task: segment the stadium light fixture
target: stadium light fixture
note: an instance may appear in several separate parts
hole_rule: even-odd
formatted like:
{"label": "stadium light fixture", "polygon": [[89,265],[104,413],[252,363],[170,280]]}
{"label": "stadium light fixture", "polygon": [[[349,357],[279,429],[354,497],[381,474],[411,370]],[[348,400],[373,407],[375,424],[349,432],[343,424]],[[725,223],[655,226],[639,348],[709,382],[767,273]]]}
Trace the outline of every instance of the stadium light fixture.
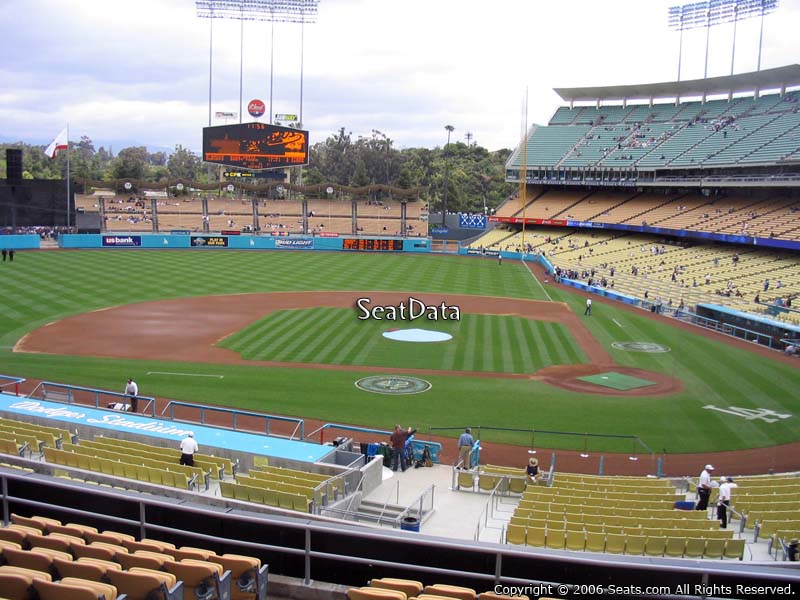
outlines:
{"label": "stadium light fixture", "polygon": [[228,18],[238,20],[268,21],[298,23],[315,23],[318,12],[318,0],[196,0],[197,16],[203,18]]}
{"label": "stadium light fixture", "polygon": [[[680,81],[681,62],[683,31],[704,27],[706,28],[706,46],[704,78],[707,77],[708,55],[710,27],[734,21],[734,28],[739,21],[757,16],[761,16],[761,34],[759,40],[758,71],[760,70],[762,42],[763,40],[763,19],[766,14],[773,12],[777,9],[779,0],[708,0],[668,8],[668,25],[670,29],[680,31],[681,36],[679,48],[678,81]],[[735,28],[734,30],[733,50],[731,54],[735,54]]]}
{"label": "stadium light fixture", "polygon": [[211,56],[213,45],[213,20],[220,18],[240,20],[240,124],[242,117],[243,30],[244,21],[263,21],[272,23],[270,57],[270,124],[274,116],[273,106],[274,22],[301,23],[301,70],[300,95],[300,121],[302,125],[303,97],[304,28],[305,23],[315,23],[318,15],[318,0],[196,0],[197,17],[210,19],[209,84],[209,127],[211,123]]}
{"label": "stadium light fixture", "polygon": [[449,146],[451,133],[455,130],[454,126],[447,124],[445,128],[447,132],[447,141],[444,152],[445,163],[444,180],[444,191],[442,207],[442,227],[446,227],[446,213],[447,207],[448,185],[449,175],[448,171],[449,159]]}

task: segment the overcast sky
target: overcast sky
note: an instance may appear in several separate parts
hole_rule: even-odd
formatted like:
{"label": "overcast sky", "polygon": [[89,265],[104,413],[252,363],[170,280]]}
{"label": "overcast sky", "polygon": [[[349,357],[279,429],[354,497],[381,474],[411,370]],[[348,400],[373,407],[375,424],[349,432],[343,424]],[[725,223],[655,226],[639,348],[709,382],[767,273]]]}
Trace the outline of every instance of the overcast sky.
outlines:
{"label": "overcast sky", "polygon": [[[319,0],[318,22],[305,25],[303,120],[314,144],[343,127],[358,137],[380,129],[400,148],[443,146],[447,138],[445,125],[454,125],[453,140],[463,141],[469,131],[477,143],[492,150],[514,147],[522,134],[525,89],[528,93],[527,123],[545,123],[561,103],[553,87],[626,84],[676,80],[677,76],[679,35],[667,29],[667,8],[679,0],[493,0]],[[169,150],[178,144],[200,152],[202,127],[208,125],[210,20],[196,17],[195,0],[25,0],[0,0],[0,140],[46,144],[69,122],[71,140],[87,134],[98,146],[113,144],[114,151],[133,144]],[[212,111],[239,112],[240,22],[217,18],[213,22]],[[273,113],[300,113],[301,25],[276,22],[274,28]],[[244,23],[243,110],[247,122],[247,101],[257,97],[269,105],[271,24],[253,21]],[[800,0],[781,0],[779,10],[765,18],[762,69],[800,62],[796,33],[800,22]],[[760,18],[738,23],[735,72],[748,72],[756,69]],[[708,76],[726,75],[731,71],[732,24],[711,29]],[[706,35],[704,29],[684,32],[682,79],[703,77]]]}

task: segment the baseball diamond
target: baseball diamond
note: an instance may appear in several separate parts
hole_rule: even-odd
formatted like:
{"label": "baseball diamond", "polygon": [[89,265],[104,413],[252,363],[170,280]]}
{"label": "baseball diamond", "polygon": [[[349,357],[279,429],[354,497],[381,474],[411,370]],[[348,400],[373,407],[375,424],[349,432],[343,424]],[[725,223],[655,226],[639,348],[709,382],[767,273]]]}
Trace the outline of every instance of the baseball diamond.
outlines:
{"label": "baseball diamond", "polygon": [[[773,446],[795,440],[794,417],[769,425],[702,408],[707,405],[750,407],[794,415],[799,411],[792,390],[797,380],[797,365],[767,350],[598,300],[591,320],[581,319],[583,297],[558,285],[540,286],[544,272],[511,262],[498,271],[493,261],[469,257],[344,255],[335,253],[205,252],[128,250],[116,253],[88,251],[26,254],[25,267],[2,288],[3,345],[14,345],[14,351],[1,351],[6,369],[18,375],[113,388],[120,372],[139,377],[153,395],[326,420],[385,427],[398,420],[415,422],[421,429],[451,424],[454,405],[459,407],[459,420],[486,425],[633,435],[668,453],[703,452]],[[460,306],[465,315],[450,346],[464,345],[451,355],[439,343],[427,345],[442,356],[416,358],[424,344],[401,344],[380,338],[380,327],[357,338],[377,323],[357,321],[352,307],[357,298],[367,296],[387,305],[412,295],[434,305],[443,301]],[[366,402],[353,387],[354,376],[392,373],[423,376],[434,388],[399,407]],[[612,370],[655,384],[621,391],[578,379]],[[612,348],[615,341],[645,341],[673,348],[668,354],[631,353]],[[483,436],[488,441],[526,445],[526,435],[500,431]],[[153,372],[213,373],[224,379],[147,374]],[[346,312],[352,322],[340,335],[338,319]],[[372,352],[380,344],[394,344],[386,353]],[[331,355],[331,347],[342,350],[342,357]],[[394,348],[412,348],[406,356]],[[330,319],[329,326],[320,326],[320,318]],[[565,442],[547,439],[554,448]],[[682,420],[680,429],[666,425]]]}

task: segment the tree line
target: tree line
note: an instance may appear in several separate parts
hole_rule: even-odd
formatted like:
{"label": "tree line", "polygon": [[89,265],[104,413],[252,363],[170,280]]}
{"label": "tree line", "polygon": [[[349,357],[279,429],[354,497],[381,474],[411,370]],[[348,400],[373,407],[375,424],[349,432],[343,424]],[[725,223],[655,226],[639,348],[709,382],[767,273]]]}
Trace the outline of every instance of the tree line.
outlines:
{"label": "tree line", "polygon": [[[309,164],[301,170],[297,168],[290,169],[291,182],[310,184],[330,183],[355,187],[382,184],[405,188],[418,187],[426,189],[425,198],[436,211],[447,189],[448,211],[481,211],[498,206],[516,187],[504,181],[505,163],[511,151],[507,149],[491,152],[479,145],[454,142],[445,147],[397,149],[390,138],[377,131],[368,137],[356,137],[342,128],[321,142],[312,145],[309,151]],[[178,179],[188,182],[211,183],[219,177],[219,169],[208,167],[197,154],[178,144],[172,152],[149,152],[145,146],[124,147],[115,156],[111,148],[96,148],[90,137],[82,136],[79,141],[70,141],[70,177],[97,180],[133,179],[156,182],[168,179]],[[61,152],[53,161],[44,154],[44,146],[16,143],[0,144],[0,148],[23,148],[23,177],[30,179],[58,179],[66,176],[67,152]],[[6,153],[2,151],[0,161],[4,163]]]}

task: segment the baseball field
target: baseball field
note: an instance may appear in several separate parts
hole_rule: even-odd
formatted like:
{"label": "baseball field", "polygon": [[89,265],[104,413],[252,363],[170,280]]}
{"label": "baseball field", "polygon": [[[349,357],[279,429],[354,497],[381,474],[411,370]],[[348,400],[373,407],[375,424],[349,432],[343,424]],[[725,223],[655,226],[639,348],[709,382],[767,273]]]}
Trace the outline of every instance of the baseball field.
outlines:
{"label": "baseball field", "polygon": [[[137,379],[141,394],[386,429],[399,422],[420,428],[477,426],[504,429],[483,432],[483,440],[524,445],[531,443],[527,429],[637,436],[655,452],[692,453],[768,447],[800,440],[800,360],[793,364],[614,304],[595,302],[591,317],[583,317],[585,297],[542,280],[524,264],[466,257],[322,252],[150,251],[146,250],[19,252],[14,263],[0,263],[0,373],[122,391],[127,377]],[[356,300],[365,296],[386,307],[413,298],[460,307],[460,320],[359,320]],[[355,380],[380,373],[413,374],[431,383],[431,390],[414,395],[388,396],[356,389]],[[577,376],[607,372],[630,373],[655,385],[623,391],[579,381]],[[453,339],[432,343],[397,342],[382,336],[387,331],[414,327],[446,333]],[[575,438],[537,434],[537,444],[548,447],[575,447]],[[597,451],[628,451],[631,444],[601,437],[591,441]],[[657,344],[657,353],[614,348],[621,342]]]}

